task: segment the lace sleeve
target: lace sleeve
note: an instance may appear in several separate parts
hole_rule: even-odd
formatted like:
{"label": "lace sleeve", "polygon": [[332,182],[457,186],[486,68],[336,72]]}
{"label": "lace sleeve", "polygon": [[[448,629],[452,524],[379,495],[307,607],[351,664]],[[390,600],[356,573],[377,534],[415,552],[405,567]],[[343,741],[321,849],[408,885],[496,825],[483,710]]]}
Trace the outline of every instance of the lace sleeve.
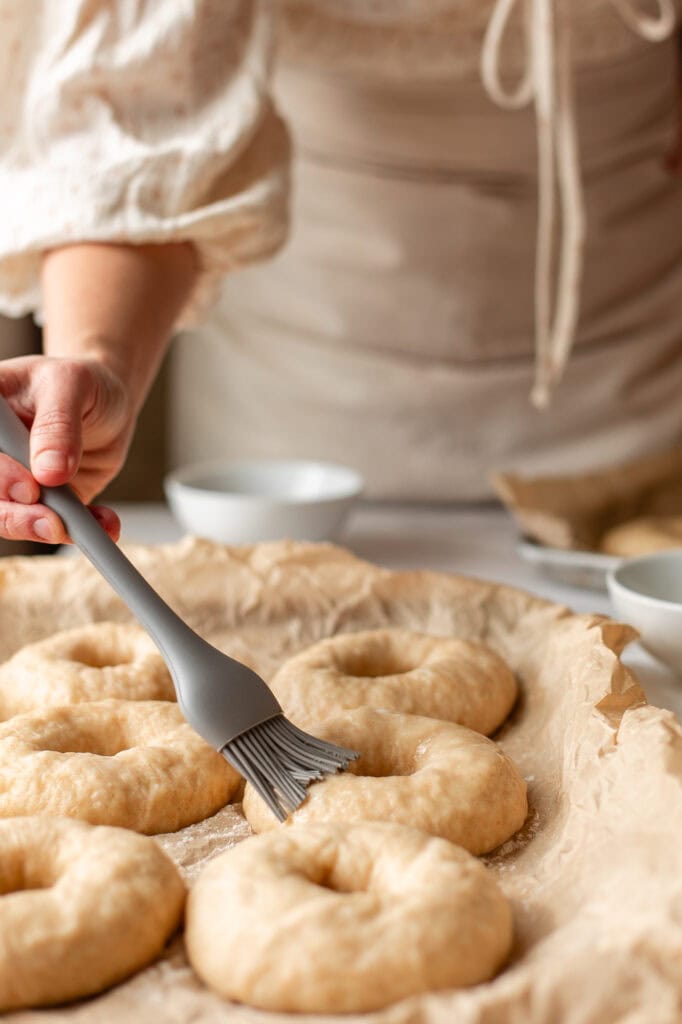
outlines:
{"label": "lace sleeve", "polygon": [[44,249],[78,241],[160,242],[186,239],[195,243],[203,270],[189,315],[205,302],[216,283],[230,268],[264,257],[279,246],[286,229],[287,134],[269,99],[267,81],[272,31],[269,4],[241,0],[192,0],[186,3],[90,3],[85,0],[41,1],[26,5],[0,0],[3,30],[0,51],[11,72],[0,71],[0,82],[5,82],[0,143],[0,309],[12,316],[40,308],[39,274]]}

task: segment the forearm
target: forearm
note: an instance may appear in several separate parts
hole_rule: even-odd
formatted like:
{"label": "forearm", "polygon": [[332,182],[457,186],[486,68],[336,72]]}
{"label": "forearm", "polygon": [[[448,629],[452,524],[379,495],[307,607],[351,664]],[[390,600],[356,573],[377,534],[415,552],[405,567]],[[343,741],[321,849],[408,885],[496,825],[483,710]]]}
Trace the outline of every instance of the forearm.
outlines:
{"label": "forearm", "polygon": [[74,358],[94,358],[106,364],[119,378],[127,390],[133,411],[137,415],[157,371],[176,320],[191,292],[197,276],[196,253],[190,243],[133,246],[114,244],[82,243],[51,250],[44,257],[42,271],[44,310],[44,350],[47,355]]}

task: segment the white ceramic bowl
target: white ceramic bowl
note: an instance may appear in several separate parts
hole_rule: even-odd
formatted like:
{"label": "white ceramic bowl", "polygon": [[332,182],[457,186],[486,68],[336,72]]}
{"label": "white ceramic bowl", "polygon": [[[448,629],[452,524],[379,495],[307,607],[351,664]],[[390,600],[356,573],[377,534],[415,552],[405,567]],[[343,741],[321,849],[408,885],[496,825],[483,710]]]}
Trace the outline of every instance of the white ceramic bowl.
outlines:
{"label": "white ceramic bowl", "polygon": [[612,602],[617,614],[640,631],[642,645],[662,661],[682,674],[682,549],[627,559],[607,575],[607,583]]}
{"label": "white ceramic bowl", "polygon": [[351,507],[363,490],[363,479],[355,470],[342,465],[317,461],[273,459],[198,463],[182,467],[166,476],[164,483],[166,495],[174,516],[187,532],[223,543],[238,544],[280,539],[319,541],[333,539],[338,533]]}

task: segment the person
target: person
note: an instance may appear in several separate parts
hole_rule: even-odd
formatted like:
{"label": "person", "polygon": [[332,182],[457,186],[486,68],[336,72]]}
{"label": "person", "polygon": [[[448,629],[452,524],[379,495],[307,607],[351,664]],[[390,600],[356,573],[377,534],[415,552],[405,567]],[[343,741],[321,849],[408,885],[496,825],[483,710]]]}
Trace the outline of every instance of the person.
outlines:
{"label": "person", "polygon": [[[174,327],[201,307],[226,271],[271,254],[285,238],[289,139],[266,88],[274,27],[268,5],[247,0],[196,0],[184,5],[74,0],[55,5],[46,0],[28,6],[0,0],[0,44],[3,54],[0,154],[2,225],[0,229],[0,311],[14,316],[37,310],[44,326],[44,354],[0,362],[0,390],[31,430],[31,472],[0,455],[0,534],[7,538],[62,542],[67,539],[59,518],[39,501],[39,485],[69,484],[89,503],[122,466],[140,409]],[[117,539],[121,525],[112,509],[93,508],[106,530]]]}
{"label": "person", "polygon": [[[366,474],[370,497],[428,500],[474,499],[488,495],[488,468],[512,462],[532,471],[583,468],[680,439],[679,389],[682,382],[682,192],[675,141],[679,30],[673,0],[658,0],[645,13],[630,0],[401,0],[281,0],[280,55],[275,91],[295,139],[293,238],[274,260],[230,278],[212,314],[182,338],[173,367],[173,459],[231,455],[304,454],[350,461]],[[0,153],[4,206],[0,229],[0,309],[13,315],[37,309],[45,325],[44,355],[0,363],[0,389],[31,428],[31,473],[0,457],[0,535],[64,541],[60,520],[39,502],[38,486],[69,482],[89,502],[122,465],[142,402],[174,327],[200,320],[220,279],[233,269],[274,256],[287,231],[288,140],[268,87],[273,27],[269,3],[199,0],[181,8],[71,0],[24,13],[8,0],[0,0],[6,80]],[[93,509],[115,537],[120,525],[111,509]]]}

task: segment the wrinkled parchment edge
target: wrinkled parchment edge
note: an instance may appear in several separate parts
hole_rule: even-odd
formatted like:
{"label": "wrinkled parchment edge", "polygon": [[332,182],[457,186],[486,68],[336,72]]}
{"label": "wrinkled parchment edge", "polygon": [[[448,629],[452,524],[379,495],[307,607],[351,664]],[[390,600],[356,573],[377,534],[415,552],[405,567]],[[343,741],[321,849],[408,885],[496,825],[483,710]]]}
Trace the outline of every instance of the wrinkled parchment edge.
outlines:
{"label": "wrinkled parchment edge", "polygon": [[[570,830],[585,825],[585,844],[594,839],[594,800],[598,801],[603,774],[613,792],[619,783],[619,761],[642,758],[646,770],[637,770],[633,784],[666,785],[667,825],[682,824],[682,801],[677,792],[682,774],[682,732],[671,714],[646,705],[637,680],[618,658],[633,630],[600,616],[582,616],[513,588],[431,572],[392,573],[369,565],[333,546],[269,545],[229,552],[191,539],[170,547],[134,549],[133,555],[154,585],[183,613],[192,609],[192,594],[173,593],[167,569],[193,563],[200,578],[207,565],[219,572],[252,563],[260,582],[240,607],[245,620],[258,615],[266,594],[278,596],[303,561],[309,586],[328,569],[356,572],[360,593],[355,605],[346,592],[331,594],[328,580],[323,595],[322,634],[363,626],[364,603],[376,609],[370,625],[414,625],[413,594],[430,604],[418,625],[430,632],[447,633],[457,593],[466,622],[501,652],[518,625],[531,616],[537,623],[539,647],[530,640],[519,655],[524,671],[544,673],[562,649],[571,648],[578,688],[588,682],[586,694],[565,696],[570,713],[552,716],[553,728],[565,737],[573,730],[579,738],[557,759],[557,788],[568,779],[581,800],[557,814],[551,832],[513,839],[487,860],[513,901],[522,906],[513,881],[529,856],[538,859],[533,886],[540,892],[551,887],[557,864],[575,847]],[[682,995],[680,977],[662,977],[661,959],[646,972],[634,952],[622,942],[605,954],[610,970],[605,974],[598,950],[568,956],[564,948],[551,960],[559,972],[533,972],[533,960],[562,930],[551,931],[527,951],[515,950],[513,962],[495,981],[466,992],[433,994],[404,1001],[377,1014],[352,1017],[353,1021],[381,1019],[382,1024],[451,1024],[487,1024],[491,1020],[548,1024],[563,1020],[562,1002],[571,994],[571,1024],[588,1024],[602,1019],[616,997],[619,978],[629,979],[628,1021],[677,1021],[670,1008]],[[291,1017],[225,1004],[202,988],[185,961],[181,938],[174,939],[165,958],[109,993],[73,1006],[8,1015],[7,1020],[22,1024],[53,1018],[85,1024],[124,1021],[136,1024],[156,1019],[175,1024],[239,1021],[291,1021]],[[84,563],[39,559],[9,559],[0,568],[0,640],[3,635],[3,618],[17,648],[24,636],[9,612],[18,599],[31,622],[30,639],[66,625],[35,620],[50,604],[59,619],[52,591],[61,591],[65,601],[77,594],[83,606],[70,609],[78,617],[127,619],[126,610]],[[515,756],[514,737],[518,735],[518,710],[497,738]],[[666,910],[663,906],[647,936],[666,932]],[[184,840],[178,835],[159,839],[169,853]],[[607,984],[585,984],[597,964]],[[232,818],[231,829],[240,820],[237,808],[223,811]],[[585,881],[581,875],[573,887],[578,891]],[[550,729],[544,739],[555,742]]]}

